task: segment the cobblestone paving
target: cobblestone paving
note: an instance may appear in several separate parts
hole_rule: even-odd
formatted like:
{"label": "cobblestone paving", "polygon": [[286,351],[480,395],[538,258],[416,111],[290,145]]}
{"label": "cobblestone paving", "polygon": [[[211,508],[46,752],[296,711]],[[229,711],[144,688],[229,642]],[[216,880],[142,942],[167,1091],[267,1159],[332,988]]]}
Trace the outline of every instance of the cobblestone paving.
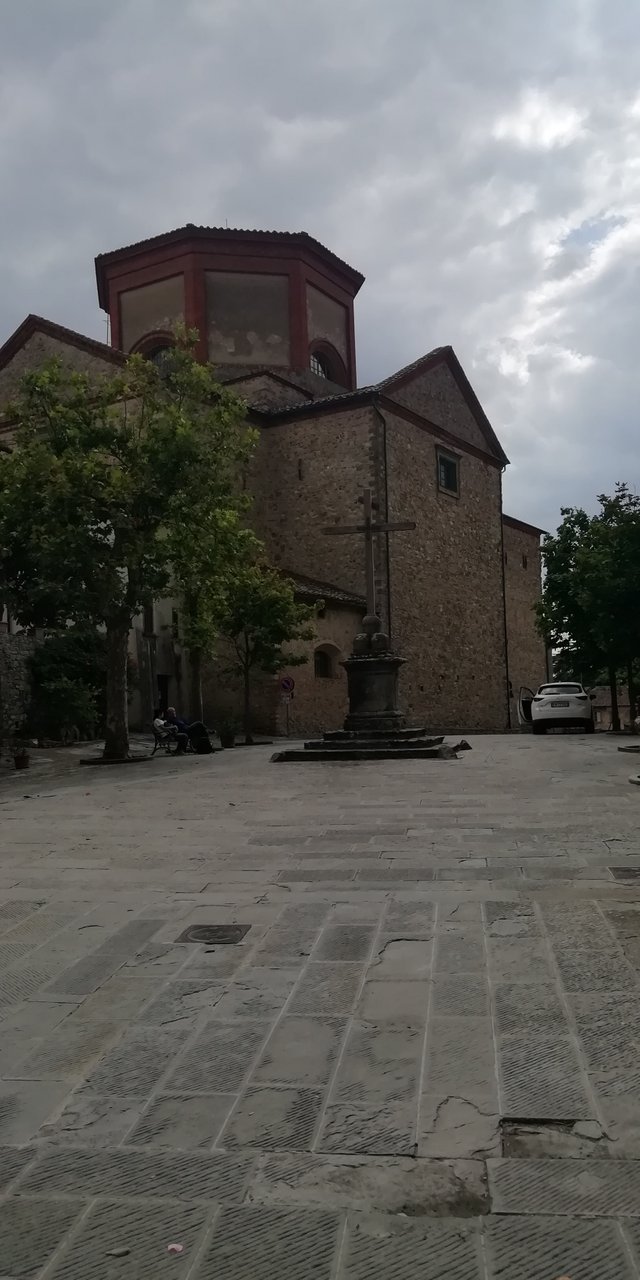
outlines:
{"label": "cobblestone paving", "polygon": [[[54,777],[7,780],[0,789],[0,1274],[15,1280],[157,1280],[369,1280],[598,1280],[640,1278],[640,894],[639,791],[628,786],[629,761],[610,740],[573,736],[478,738],[463,761],[273,768],[266,748]],[[239,945],[216,947],[175,942],[189,925],[249,925]]]}

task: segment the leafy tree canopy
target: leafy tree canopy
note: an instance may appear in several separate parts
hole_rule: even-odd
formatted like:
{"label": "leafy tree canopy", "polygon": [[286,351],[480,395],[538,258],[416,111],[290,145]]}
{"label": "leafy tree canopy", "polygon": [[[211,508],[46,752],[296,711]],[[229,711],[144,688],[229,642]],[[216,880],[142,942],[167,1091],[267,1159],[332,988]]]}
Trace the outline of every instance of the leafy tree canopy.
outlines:
{"label": "leafy tree canopy", "polygon": [[254,433],[245,425],[243,403],[217,383],[211,368],[193,359],[193,334],[181,333],[161,370],[138,355],[130,357],[121,372],[96,382],[86,375],[66,371],[57,360],[26,376],[9,415],[15,427],[15,450],[0,457],[0,596],[23,625],[61,627],[68,622],[105,626],[107,647],[106,755],[121,759],[128,754],[126,675],[128,635],[133,618],[146,604],[169,590],[178,540],[192,518],[221,528],[236,529],[242,508],[242,475],[254,443]]}

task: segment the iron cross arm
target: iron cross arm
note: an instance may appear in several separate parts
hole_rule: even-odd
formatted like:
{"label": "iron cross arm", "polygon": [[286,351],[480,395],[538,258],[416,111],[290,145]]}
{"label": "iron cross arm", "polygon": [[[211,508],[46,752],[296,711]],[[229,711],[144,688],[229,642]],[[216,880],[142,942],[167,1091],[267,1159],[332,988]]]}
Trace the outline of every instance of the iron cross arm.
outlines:
{"label": "iron cross arm", "polygon": [[387,522],[383,521],[378,522],[373,519],[373,496],[370,489],[364,489],[360,500],[364,509],[364,522],[349,526],[336,526],[325,528],[323,532],[329,535],[347,535],[364,534],[365,573],[367,612],[371,616],[376,615],[376,592],[373,535],[406,530],[415,530],[416,524],[412,521]]}
{"label": "iron cross arm", "polygon": [[369,533],[374,534],[399,531],[412,530],[416,529],[416,523],[412,521],[403,521],[391,523],[375,523],[345,526],[334,526],[324,528],[322,532],[329,535],[342,535],[360,533]]}

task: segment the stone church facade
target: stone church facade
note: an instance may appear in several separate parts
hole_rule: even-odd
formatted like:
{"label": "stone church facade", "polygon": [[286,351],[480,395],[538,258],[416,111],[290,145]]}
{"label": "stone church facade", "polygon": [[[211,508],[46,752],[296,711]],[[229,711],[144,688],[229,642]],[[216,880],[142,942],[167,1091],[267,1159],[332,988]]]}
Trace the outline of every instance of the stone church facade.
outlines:
{"label": "stone church facade", "polygon": [[[502,513],[502,476],[508,460],[451,346],[441,347],[374,385],[357,387],[354,302],[364,277],[306,234],[201,228],[191,225],[96,258],[98,297],[110,320],[110,346],[30,315],[0,349],[0,408],[10,398],[22,373],[56,354],[71,366],[101,376],[135,350],[155,360],[171,342],[172,327],[178,320],[199,331],[197,355],[213,364],[218,378],[239,394],[260,437],[252,465],[253,521],[275,565],[294,580],[300,600],[321,601],[306,665],[295,668],[296,695],[286,706],[279,695],[279,678],[261,678],[256,697],[256,729],[295,735],[340,726],[346,707],[346,681],[341,665],[365,609],[363,540],[357,536],[327,537],[325,528],[358,523],[362,490],[370,487],[379,519],[415,521],[415,531],[376,536],[376,602],[386,630],[406,660],[401,679],[401,701],[413,720],[442,731],[501,731],[516,725],[515,707],[519,685],[535,686],[546,677],[546,655],[534,623],[534,605],[540,593],[540,529]],[[179,601],[162,601],[138,620],[130,642],[139,675],[131,722],[147,724],[154,701],[185,703],[186,657],[180,648]],[[211,665],[205,681],[205,714],[212,724],[235,700],[235,692]]]}

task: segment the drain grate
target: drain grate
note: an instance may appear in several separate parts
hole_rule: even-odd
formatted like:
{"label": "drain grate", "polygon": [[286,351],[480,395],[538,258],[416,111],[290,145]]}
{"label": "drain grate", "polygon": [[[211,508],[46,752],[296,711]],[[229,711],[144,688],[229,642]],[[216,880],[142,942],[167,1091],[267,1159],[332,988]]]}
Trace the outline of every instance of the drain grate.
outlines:
{"label": "drain grate", "polygon": [[176,943],[188,943],[212,945],[234,945],[241,941],[248,932],[251,926],[235,924],[231,925],[221,925],[199,924],[190,926],[176,939]]}
{"label": "drain grate", "polygon": [[636,880],[640,879],[640,867],[610,867],[608,868],[616,880],[622,881],[631,880]]}

